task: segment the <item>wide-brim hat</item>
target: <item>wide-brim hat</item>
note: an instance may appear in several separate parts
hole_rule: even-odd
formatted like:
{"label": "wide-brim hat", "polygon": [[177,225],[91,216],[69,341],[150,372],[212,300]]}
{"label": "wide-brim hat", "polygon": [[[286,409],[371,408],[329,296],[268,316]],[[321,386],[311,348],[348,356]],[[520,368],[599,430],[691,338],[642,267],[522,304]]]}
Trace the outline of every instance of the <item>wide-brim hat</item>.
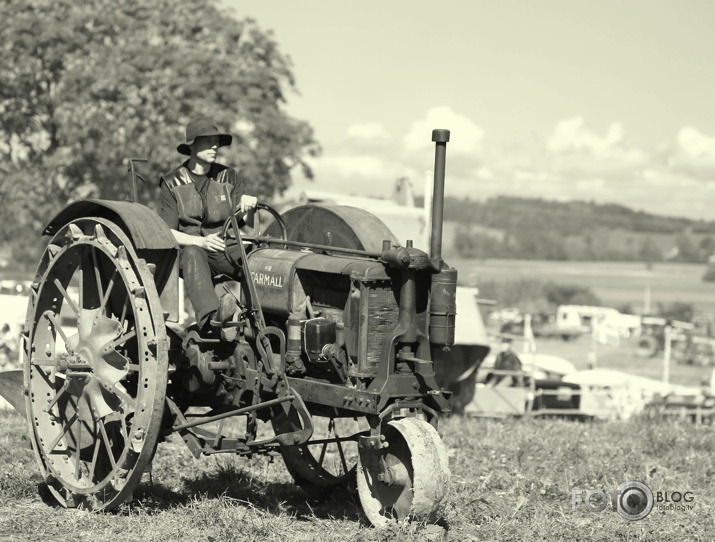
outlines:
{"label": "wide-brim hat", "polygon": [[219,136],[219,147],[230,146],[232,142],[232,135],[225,133],[221,133],[216,127],[211,119],[201,117],[190,121],[186,127],[186,142],[182,143],[177,146],[177,151],[182,154],[187,155],[191,155],[190,145],[194,142],[197,137],[206,136]]}

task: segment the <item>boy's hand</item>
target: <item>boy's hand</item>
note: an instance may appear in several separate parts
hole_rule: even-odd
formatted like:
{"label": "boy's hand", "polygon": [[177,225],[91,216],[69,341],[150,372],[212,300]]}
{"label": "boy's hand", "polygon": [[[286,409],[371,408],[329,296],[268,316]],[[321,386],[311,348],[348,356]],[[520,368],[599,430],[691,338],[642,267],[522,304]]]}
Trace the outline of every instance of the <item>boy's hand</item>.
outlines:
{"label": "boy's hand", "polygon": [[240,201],[240,205],[239,205],[241,212],[245,212],[250,210],[255,209],[258,202],[257,197],[252,196],[248,195],[242,195]]}
{"label": "boy's hand", "polygon": [[219,252],[225,250],[225,242],[218,233],[214,233],[201,238],[200,246],[209,252]]}

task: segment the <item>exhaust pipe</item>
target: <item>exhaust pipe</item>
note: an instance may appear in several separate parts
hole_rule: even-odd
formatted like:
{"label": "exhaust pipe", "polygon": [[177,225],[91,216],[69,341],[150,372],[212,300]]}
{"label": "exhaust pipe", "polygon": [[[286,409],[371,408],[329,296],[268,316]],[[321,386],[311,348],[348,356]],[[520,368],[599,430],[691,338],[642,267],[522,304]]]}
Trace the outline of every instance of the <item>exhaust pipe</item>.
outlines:
{"label": "exhaust pipe", "polygon": [[430,340],[434,345],[450,346],[454,344],[455,336],[457,270],[446,266],[441,254],[444,213],[445,172],[446,158],[446,145],[450,138],[450,130],[442,129],[435,129],[432,133],[432,140],[435,144],[435,157],[430,248],[430,257],[438,272],[431,276],[431,288],[429,330]]}
{"label": "exhaust pipe", "polygon": [[446,129],[436,129],[432,131],[432,141],[435,142],[435,154],[434,177],[431,220],[430,253],[430,258],[434,261],[441,260],[442,238],[444,211],[445,165],[446,167],[446,145],[450,138],[450,131]]}

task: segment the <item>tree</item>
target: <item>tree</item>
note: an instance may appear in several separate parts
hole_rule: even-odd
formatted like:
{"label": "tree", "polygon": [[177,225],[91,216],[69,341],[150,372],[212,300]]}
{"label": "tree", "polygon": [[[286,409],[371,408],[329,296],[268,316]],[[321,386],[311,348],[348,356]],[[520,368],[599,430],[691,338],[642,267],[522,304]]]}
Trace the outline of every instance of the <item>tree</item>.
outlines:
{"label": "tree", "polygon": [[567,305],[600,305],[601,302],[597,295],[589,288],[583,286],[571,284],[560,284],[549,282],[544,285],[544,294],[548,302],[554,306]]}
{"label": "tree", "polygon": [[[247,191],[265,199],[288,188],[292,169],[299,168],[309,179],[313,175],[305,159],[321,152],[308,123],[289,117],[283,109],[287,92],[296,90],[290,59],[282,54],[271,32],[262,31],[252,19],[238,20],[218,9],[212,0],[124,0],[118,3],[113,0],[4,0],[0,5],[0,73],[4,74],[0,90],[0,189],[3,222],[16,219],[15,225],[36,229],[71,199],[90,196],[124,199],[129,190],[126,157],[143,157],[151,161],[140,169],[146,180],[157,181],[160,173],[178,165],[180,158],[175,149],[184,136],[183,127],[193,116],[208,115],[234,134],[234,145],[222,153],[222,160],[243,170],[248,182]],[[155,181],[142,189],[142,201],[154,201],[157,187]],[[12,238],[11,228],[2,230],[0,241]]]}
{"label": "tree", "polygon": [[715,282],[715,257],[711,256],[708,260],[706,270],[704,274],[701,279],[702,281],[707,282]]}
{"label": "tree", "polygon": [[702,255],[706,258],[708,258],[715,253],[715,240],[712,236],[708,236],[701,239],[698,246]]}
{"label": "tree", "polygon": [[668,304],[658,303],[658,314],[668,319],[686,322],[691,322],[695,312],[693,304],[685,302],[676,302],[678,301]]}
{"label": "tree", "polygon": [[648,269],[652,269],[654,262],[662,261],[662,254],[651,236],[646,236],[643,240],[639,250],[639,257],[645,262]]}
{"label": "tree", "polygon": [[690,230],[686,229],[677,235],[675,241],[678,252],[677,260],[691,263],[703,261],[701,257]]}

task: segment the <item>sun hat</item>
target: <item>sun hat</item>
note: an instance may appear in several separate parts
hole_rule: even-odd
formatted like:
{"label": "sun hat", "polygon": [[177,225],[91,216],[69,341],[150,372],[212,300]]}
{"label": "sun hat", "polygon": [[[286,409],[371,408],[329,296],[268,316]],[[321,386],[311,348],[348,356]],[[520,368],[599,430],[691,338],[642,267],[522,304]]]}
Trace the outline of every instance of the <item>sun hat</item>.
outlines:
{"label": "sun hat", "polygon": [[212,120],[205,117],[190,120],[186,127],[186,142],[182,143],[177,146],[177,151],[182,154],[187,155],[191,154],[190,146],[197,137],[206,136],[219,136],[219,147],[226,146],[230,146],[232,141],[232,135],[219,132]]}

